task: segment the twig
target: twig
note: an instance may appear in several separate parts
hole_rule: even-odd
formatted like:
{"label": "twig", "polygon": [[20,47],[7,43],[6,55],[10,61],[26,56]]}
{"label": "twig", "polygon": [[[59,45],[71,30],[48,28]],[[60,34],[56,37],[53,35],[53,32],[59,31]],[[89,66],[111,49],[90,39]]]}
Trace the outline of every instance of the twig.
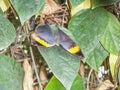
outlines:
{"label": "twig", "polygon": [[[43,90],[42,83],[41,85],[40,80],[37,70],[34,57],[32,47],[30,46],[29,48],[32,60],[34,69],[35,69],[35,73],[38,81],[39,87],[40,87],[39,90]],[[27,25],[26,30],[28,35],[28,27],[29,29],[28,25],[29,23],[28,22],[30,21],[26,22],[26,27]],[[28,41],[30,41],[29,38],[29,36],[27,36]]]}
{"label": "twig", "polygon": [[11,0],[8,0],[10,7],[16,19],[18,19],[18,17],[15,10],[14,9],[10,1]]}
{"label": "twig", "polygon": [[41,85],[39,76],[37,70],[34,58],[33,53],[32,47],[30,45],[29,49],[30,48],[31,57],[33,62],[33,67],[34,65],[35,73],[38,81],[39,87],[40,85],[40,90],[43,90],[42,85]]}
{"label": "twig", "polygon": [[89,90],[89,85],[90,77],[92,73],[93,69],[91,69],[88,75],[87,84],[87,90]]}

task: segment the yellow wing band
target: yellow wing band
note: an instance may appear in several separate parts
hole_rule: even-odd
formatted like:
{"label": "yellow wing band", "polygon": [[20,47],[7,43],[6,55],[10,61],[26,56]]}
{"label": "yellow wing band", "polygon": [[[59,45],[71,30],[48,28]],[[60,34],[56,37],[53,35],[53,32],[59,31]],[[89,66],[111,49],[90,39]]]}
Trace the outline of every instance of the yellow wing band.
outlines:
{"label": "yellow wing band", "polygon": [[80,48],[77,44],[76,46],[69,48],[68,51],[73,54],[74,54],[80,51]]}
{"label": "yellow wing band", "polygon": [[31,36],[35,41],[42,45],[46,47],[50,47],[52,45],[48,43],[47,42],[40,38],[34,33],[32,33]]}

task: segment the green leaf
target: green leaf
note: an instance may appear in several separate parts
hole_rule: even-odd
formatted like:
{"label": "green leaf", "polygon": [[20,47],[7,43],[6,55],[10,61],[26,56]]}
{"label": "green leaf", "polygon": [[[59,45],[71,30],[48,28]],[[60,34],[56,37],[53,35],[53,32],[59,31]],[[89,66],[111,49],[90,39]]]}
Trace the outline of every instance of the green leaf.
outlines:
{"label": "green leaf", "polygon": [[23,74],[23,70],[21,68],[20,64],[16,63],[13,59],[10,58],[10,56],[0,55],[0,89],[3,90],[22,90],[22,86]]}
{"label": "green leaf", "polygon": [[54,76],[53,76],[47,85],[44,90],[67,90],[65,88],[58,79]]}
{"label": "green leaf", "polygon": [[106,27],[108,19],[108,12],[105,10],[101,8],[97,8],[92,10],[91,9],[81,10],[83,11],[79,12],[74,16],[72,18],[69,23],[68,28],[73,34],[75,38],[77,41],[77,42],[80,46],[85,57],[85,60],[93,69],[98,70],[99,67],[102,63],[105,58],[106,58],[107,54],[106,50],[101,46],[100,42],[99,42],[103,34],[106,29],[105,27]]}
{"label": "green leaf", "polygon": [[67,90],[69,90],[71,87],[74,80],[77,75],[79,69],[80,63],[80,58],[76,56],[71,54],[67,51],[65,50],[61,47],[57,46],[55,46],[48,48],[44,47],[40,47],[38,48],[40,52],[51,69],[53,73],[57,78],[64,86]]}
{"label": "green leaf", "polygon": [[83,2],[85,0],[69,0],[71,7],[73,8],[77,6]]}
{"label": "green leaf", "polygon": [[100,66],[107,56],[108,54],[107,53],[101,45],[100,43],[97,43],[93,50],[90,52],[86,58],[86,62],[94,69],[98,71],[98,70]]}
{"label": "green leaf", "polygon": [[97,7],[110,5],[120,1],[120,0],[92,0],[92,7],[95,8]]}
{"label": "green leaf", "polygon": [[0,16],[1,18],[4,14],[2,10],[1,9],[0,7]]}
{"label": "green leaf", "polygon": [[84,82],[82,78],[81,78],[78,74],[74,81],[70,90],[85,90]]}
{"label": "green leaf", "polygon": [[16,35],[15,29],[12,23],[9,22],[9,20],[5,18],[3,13],[0,8],[0,50],[7,48],[14,40]]}
{"label": "green leaf", "polygon": [[[60,82],[55,76],[53,76],[48,84],[45,89],[46,90],[66,90],[64,87]],[[70,90],[85,90],[84,83],[84,82],[80,76],[78,75],[75,79]]]}
{"label": "green leaf", "polygon": [[117,19],[116,17],[111,14],[109,14],[108,19],[109,17],[108,22],[106,26],[106,29],[101,40],[102,45],[103,45],[106,50],[113,54],[118,55],[118,54],[120,50],[120,23]]}
{"label": "green leaf", "polygon": [[45,4],[45,0],[10,0],[18,15],[22,24],[23,25],[26,20],[27,20],[32,16],[39,13],[43,8],[44,4]]}

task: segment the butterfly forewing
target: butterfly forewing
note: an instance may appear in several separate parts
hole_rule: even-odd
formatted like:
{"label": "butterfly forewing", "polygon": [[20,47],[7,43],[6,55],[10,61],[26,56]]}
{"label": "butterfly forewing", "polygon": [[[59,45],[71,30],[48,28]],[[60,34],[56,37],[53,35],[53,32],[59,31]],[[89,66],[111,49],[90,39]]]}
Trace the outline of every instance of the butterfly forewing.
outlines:
{"label": "butterfly forewing", "polygon": [[35,40],[37,44],[38,42],[40,45],[48,47],[53,45],[54,43],[54,34],[52,32],[50,27],[48,26],[50,25],[41,25],[37,27],[34,33],[31,34],[32,40],[33,38],[32,42],[35,43]]}

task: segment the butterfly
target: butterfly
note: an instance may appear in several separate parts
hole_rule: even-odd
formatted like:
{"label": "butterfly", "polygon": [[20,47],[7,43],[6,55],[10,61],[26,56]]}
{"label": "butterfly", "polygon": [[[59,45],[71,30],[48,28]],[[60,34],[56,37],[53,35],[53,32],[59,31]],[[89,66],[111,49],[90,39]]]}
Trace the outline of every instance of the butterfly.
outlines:
{"label": "butterfly", "polygon": [[46,25],[38,25],[40,26],[36,27],[35,32],[34,31],[31,35],[31,41],[33,45],[39,45],[47,47],[50,47],[56,45],[62,46],[64,49],[73,54],[76,54],[83,57],[82,51],[81,50],[79,46],[80,45],[78,45],[64,32],[59,28],[56,28],[58,29],[54,32],[53,33],[49,25],[45,24]]}

